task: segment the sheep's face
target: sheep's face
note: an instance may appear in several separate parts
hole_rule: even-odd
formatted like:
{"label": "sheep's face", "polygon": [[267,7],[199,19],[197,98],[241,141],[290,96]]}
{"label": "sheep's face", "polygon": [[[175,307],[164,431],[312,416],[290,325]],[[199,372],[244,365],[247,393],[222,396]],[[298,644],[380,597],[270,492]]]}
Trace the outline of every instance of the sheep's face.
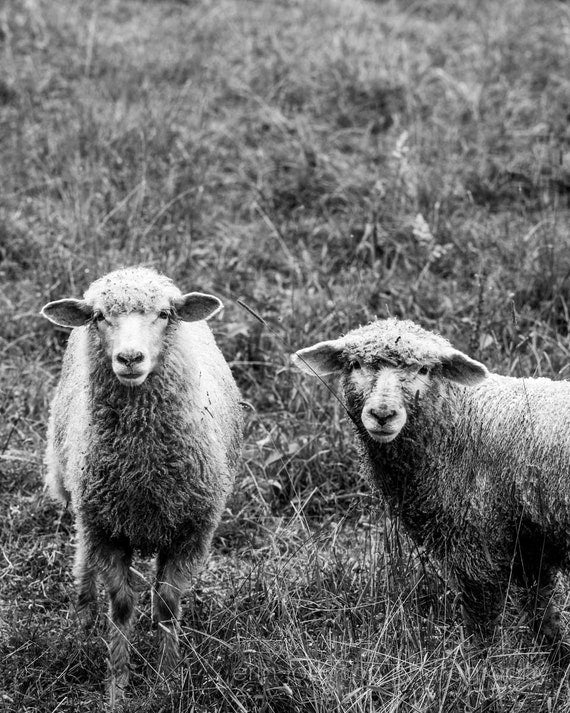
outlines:
{"label": "sheep's face", "polygon": [[141,385],[158,366],[163,348],[165,333],[172,315],[168,306],[158,311],[112,315],[99,311],[95,312],[92,320],[104,351],[108,358],[115,376],[122,384],[135,387]]}
{"label": "sheep's face", "polygon": [[[111,274],[93,284],[83,300],[65,299],[49,303],[43,308],[41,314],[62,327],[88,327],[94,339],[98,340],[108,360],[114,374],[121,384],[134,388],[143,384],[149,375],[158,369],[162,355],[168,342],[168,332],[174,332],[180,320],[190,322],[208,319],[216,314],[223,306],[215,296],[195,292],[184,295],[174,287],[170,281],[148,270],[122,270]],[[134,278],[146,277],[146,282],[142,285]],[[156,285],[148,284],[149,276],[156,279]]]}
{"label": "sheep's face", "polygon": [[412,410],[421,406],[422,399],[429,397],[431,383],[437,379],[446,379],[468,386],[478,383],[488,375],[487,368],[451,346],[447,340],[412,323],[390,319],[376,322],[348,333],[344,338],[318,343],[293,354],[293,360],[299,368],[306,372],[320,377],[332,374],[340,375],[349,413],[354,419],[360,422],[370,437],[380,443],[388,443],[396,439],[404,427]]}
{"label": "sheep's face", "polygon": [[412,403],[417,404],[427,390],[429,382],[428,368],[420,366],[397,366],[380,363],[368,365],[357,359],[352,358],[346,361],[342,370],[342,382],[345,395],[357,408],[363,426],[371,437],[381,443],[388,443],[397,437],[407,421],[409,408]]}

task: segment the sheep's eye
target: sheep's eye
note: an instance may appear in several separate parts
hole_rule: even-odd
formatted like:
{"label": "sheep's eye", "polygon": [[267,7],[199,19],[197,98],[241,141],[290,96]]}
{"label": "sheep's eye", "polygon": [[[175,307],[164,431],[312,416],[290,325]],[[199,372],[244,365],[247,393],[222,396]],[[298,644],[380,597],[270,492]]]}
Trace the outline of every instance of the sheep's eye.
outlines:
{"label": "sheep's eye", "polygon": [[422,375],[426,375],[428,374],[430,370],[428,366],[424,365],[420,367],[418,371],[418,374]]}
{"label": "sheep's eye", "polygon": [[352,371],[360,370],[361,368],[361,363],[357,360],[352,360],[349,364],[349,369]]}
{"label": "sheep's eye", "polygon": [[161,319],[169,319],[169,318],[171,315],[170,311],[168,310],[161,310],[158,314],[158,318]]}
{"label": "sheep's eye", "polygon": [[103,313],[99,312],[97,312],[93,314],[92,320],[95,324],[99,324],[105,320]]}

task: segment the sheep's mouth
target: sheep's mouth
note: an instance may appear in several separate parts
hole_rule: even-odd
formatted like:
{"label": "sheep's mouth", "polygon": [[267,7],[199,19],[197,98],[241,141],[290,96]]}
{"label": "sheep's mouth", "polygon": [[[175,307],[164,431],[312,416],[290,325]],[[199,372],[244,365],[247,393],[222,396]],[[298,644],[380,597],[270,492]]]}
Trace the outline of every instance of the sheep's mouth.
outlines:
{"label": "sheep's mouth", "polygon": [[387,443],[393,441],[399,434],[401,429],[392,430],[386,429],[370,429],[366,429],[372,439],[380,443]]}
{"label": "sheep's mouth", "polygon": [[116,371],[116,376],[120,383],[124,385],[133,386],[138,386],[142,384],[145,380],[147,376],[147,372],[125,372],[117,373]]}

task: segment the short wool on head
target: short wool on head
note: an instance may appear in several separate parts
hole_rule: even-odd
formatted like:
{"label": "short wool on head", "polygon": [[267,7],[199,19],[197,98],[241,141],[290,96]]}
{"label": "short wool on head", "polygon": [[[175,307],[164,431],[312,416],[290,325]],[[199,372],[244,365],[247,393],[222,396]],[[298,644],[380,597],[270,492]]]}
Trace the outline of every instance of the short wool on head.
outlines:
{"label": "short wool on head", "polygon": [[234,480],[242,436],[242,418],[239,391],[205,320],[217,313],[222,305],[216,297],[198,292],[183,294],[170,279],[147,268],[129,268],[112,272],[93,282],[82,299],[67,298],[46,304],[41,313],[55,323],[73,328],[64,357],[60,380],[51,408],[47,438],[47,484],[51,494],[74,507],[77,536],[75,570],[78,592],[78,611],[95,611],[97,576],[102,577],[110,598],[110,666],[109,699],[112,708],[122,698],[129,674],[128,634],[137,596],[131,565],[133,554],[156,555],[157,568],[154,603],[160,641],[159,665],[164,672],[174,668],[178,659],[178,622],[181,596],[207,551]]}
{"label": "short wool on head", "polygon": [[166,301],[168,303],[181,297],[182,293],[174,284],[171,279],[147,268],[135,267],[113,272],[103,276],[92,283],[84,294],[85,301],[96,309],[103,310],[112,315],[134,312],[145,312],[150,311]]}
{"label": "short wool on head", "polygon": [[511,378],[489,373],[485,366],[452,347],[446,339],[409,321],[389,319],[372,322],[338,339],[320,342],[293,354],[294,363],[309,375],[339,375],[347,408],[360,442],[363,470],[397,512],[413,540],[448,565],[461,591],[465,623],[481,642],[488,640],[498,620],[511,581],[522,586],[537,638],[550,644],[556,662],[570,663],[570,646],[553,596],[557,571],[569,569],[570,509],[570,382],[539,378]]}

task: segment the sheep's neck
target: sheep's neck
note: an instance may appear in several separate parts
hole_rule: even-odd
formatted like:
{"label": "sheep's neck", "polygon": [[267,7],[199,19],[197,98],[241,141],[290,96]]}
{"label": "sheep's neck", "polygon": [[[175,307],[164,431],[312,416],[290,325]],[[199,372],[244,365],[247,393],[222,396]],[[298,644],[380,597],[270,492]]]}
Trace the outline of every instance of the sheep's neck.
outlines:
{"label": "sheep's neck", "polygon": [[401,516],[408,529],[420,543],[424,541],[429,524],[437,521],[442,527],[447,519],[447,507],[442,497],[440,480],[433,477],[433,472],[441,468],[440,458],[454,459],[458,446],[458,434],[464,429],[457,409],[452,407],[447,393],[443,389],[430,393],[418,406],[409,409],[407,422],[399,436],[391,443],[381,444],[371,439],[361,425],[357,427],[363,446],[364,453],[363,462],[364,469],[382,493],[393,511]]}
{"label": "sheep's neck", "polygon": [[208,516],[210,505],[209,485],[204,478],[202,439],[179,420],[185,409],[182,400],[191,396],[181,387],[177,390],[169,387],[159,374],[153,374],[140,386],[131,388],[120,383],[100,353],[91,360],[91,404],[94,446],[86,463],[89,476],[83,480],[90,493],[84,493],[83,517],[90,520],[92,528],[101,530],[111,537],[126,537],[131,544],[146,555],[163,546],[167,546],[179,525],[180,514],[188,510],[188,503],[192,503],[193,512],[187,514],[195,521]]}

